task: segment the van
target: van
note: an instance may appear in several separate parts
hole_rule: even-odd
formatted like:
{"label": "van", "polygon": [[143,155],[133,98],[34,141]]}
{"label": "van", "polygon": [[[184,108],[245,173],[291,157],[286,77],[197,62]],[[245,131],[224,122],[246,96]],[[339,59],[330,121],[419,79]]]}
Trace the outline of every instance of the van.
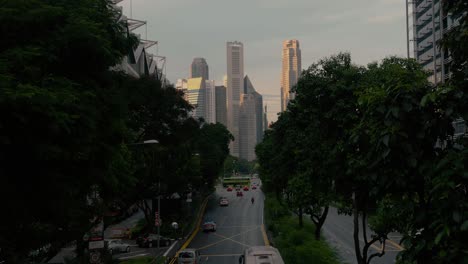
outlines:
{"label": "van", "polygon": [[199,251],[195,249],[189,248],[187,248],[178,253],[178,264],[197,264],[201,263],[201,257]]}
{"label": "van", "polygon": [[247,248],[244,252],[244,254],[239,257],[239,264],[256,264],[260,263],[265,264],[285,264],[279,252],[276,248],[269,246],[254,246]]}

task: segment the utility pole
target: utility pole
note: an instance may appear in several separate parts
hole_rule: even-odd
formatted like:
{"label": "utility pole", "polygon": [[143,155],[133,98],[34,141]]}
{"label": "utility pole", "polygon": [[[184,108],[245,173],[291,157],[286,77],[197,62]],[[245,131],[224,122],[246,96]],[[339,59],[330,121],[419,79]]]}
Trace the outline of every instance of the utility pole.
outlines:
{"label": "utility pole", "polygon": [[406,26],[407,48],[407,56],[408,60],[410,57],[410,47],[409,30],[409,15],[408,4],[409,6],[408,0],[406,0]]}

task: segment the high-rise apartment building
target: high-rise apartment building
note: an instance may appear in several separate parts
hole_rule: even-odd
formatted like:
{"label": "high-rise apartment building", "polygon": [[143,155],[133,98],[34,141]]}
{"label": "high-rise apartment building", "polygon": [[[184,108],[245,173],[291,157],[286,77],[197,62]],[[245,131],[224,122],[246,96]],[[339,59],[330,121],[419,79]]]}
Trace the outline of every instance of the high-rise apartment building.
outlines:
{"label": "high-rise apartment building", "polygon": [[215,109],[216,115],[216,122],[220,123],[227,127],[227,102],[226,87],[224,86],[215,86],[216,110]]}
{"label": "high-rise apartment building", "polygon": [[234,41],[236,42],[227,42],[226,49],[227,47],[227,113],[228,129],[234,137],[234,141],[231,142],[230,147],[230,154],[236,157],[239,157],[239,120],[240,108],[243,90],[244,67],[243,48],[243,44],[240,42]]}
{"label": "high-rise apartment building", "polygon": [[201,77],[205,80],[209,80],[209,70],[208,65],[205,59],[203,58],[194,58],[190,69],[190,78],[194,78]]}
{"label": "high-rise apartment building", "polygon": [[[430,73],[429,79],[433,84],[443,83],[449,79],[451,75],[450,68],[450,63],[452,59],[448,51],[441,49],[437,43],[442,39],[444,35],[454,27],[459,25],[459,18],[455,18],[449,14],[444,14],[443,7],[444,2],[440,0],[418,0],[414,1],[410,1],[408,10],[412,12],[407,14],[407,19],[412,21],[412,30],[414,58]],[[468,130],[462,118],[453,123],[455,136],[465,135]],[[408,28],[408,54],[410,45],[409,32],[410,30]]]}
{"label": "high-rise apartment building", "polygon": [[417,0],[411,2],[413,12],[412,13],[412,23],[414,51],[414,58],[423,65],[424,69],[432,73],[428,80],[434,83],[444,82],[449,77],[449,73],[447,65],[450,61],[450,56],[438,47],[437,43],[443,35],[446,32],[453,26],[454,22],[449,16],[444,16],[442,8],[442,1],[438,0]]}
{"label": "high-rise apartment building", "polygon": [[282,65],[281,88],[281,111],[285,111],[290,100],[294,99],[294,93],[290,91],[297,83],[301,73],[301,52],[298,40],[286,40],[283,42],[282,57]]}

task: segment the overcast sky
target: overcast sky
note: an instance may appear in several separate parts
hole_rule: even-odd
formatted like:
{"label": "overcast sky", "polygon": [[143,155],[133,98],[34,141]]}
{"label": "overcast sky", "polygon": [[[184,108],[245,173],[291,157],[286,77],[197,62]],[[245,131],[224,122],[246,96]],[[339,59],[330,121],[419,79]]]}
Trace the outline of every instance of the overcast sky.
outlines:
{"label": "overcast sky", "polygon": [[282,41],[288,39],[299,39],[302,52],[302,67],[306,68],[319,59],[343,51],[350,52],[355,63],[364,65],[391,55],[405,56],[406,52],[405,1],[401,0],[124,0],[121,4],[126,15],[130,17],[130,3],[132,3],[132,15],[134,19],[145,20],[148,24],[137,31],[144,38],[159,41],[159,46],[151,51],[167,57],[166,72],[168,79],[174,83],[179,78],[188,78],[189,68],[194,57],[204,57],[209,65],[210,77],[220,84],[226,71],[226,42],[236,40],[244,43],[244,68],[257,91],[264,96],[264,104],[268,105],[268,121],[275,121],[279,110]]}

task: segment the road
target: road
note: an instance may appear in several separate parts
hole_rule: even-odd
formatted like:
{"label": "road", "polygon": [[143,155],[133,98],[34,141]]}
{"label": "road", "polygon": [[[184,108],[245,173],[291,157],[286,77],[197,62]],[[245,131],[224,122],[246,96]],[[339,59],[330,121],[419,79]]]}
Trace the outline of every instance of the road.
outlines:
{"label": "road", "polygon": [[[188,248],[195,248],[199,250],[204,264],[237,264],[239,257],[243,252],[246,247],[260,245],[265,245],[264,231],[262,232],[264,200],[264,196],[260,189],[245,191],[243,197],[236,197],[236,192],[227,192],[223,187],[219,186],[214,194],[208,202],[204,219],[207,220],[214,220],[217,224],[217,228],[216,232],[205,233],[200,230],[188,246]],[[219,196],[224,196],[228,198],[230,203],[228,207],[219,207],[218,202]],[[258,183],[260,180],[254,179],[251,183]],[[250,200],[253,196],[255,200],[253,205]]]}
{"label": "road", "polygon": [[[343,263],[347,263],[352,264],[357,263],[355,255],[353,235],[353,221],[352,216],[343,215],[339,215],[336,208],[330,208],[330,210],[324,225],[322,233],[325,237],[331,246],[335,247]],[[401,239],[401,235],[395,234],[390,234],[386,244],[385,256],[379,258],[375,258],[372,260],[372,264],[391,264],[396,262],[395,260],[398,253],[402,248],[398,245],[398,241]],[[370,254],[377,252],[381,245],[378,241],[377,243],[369,249]],[[368,228],[367,235],[371,234],[371,232]]]}

